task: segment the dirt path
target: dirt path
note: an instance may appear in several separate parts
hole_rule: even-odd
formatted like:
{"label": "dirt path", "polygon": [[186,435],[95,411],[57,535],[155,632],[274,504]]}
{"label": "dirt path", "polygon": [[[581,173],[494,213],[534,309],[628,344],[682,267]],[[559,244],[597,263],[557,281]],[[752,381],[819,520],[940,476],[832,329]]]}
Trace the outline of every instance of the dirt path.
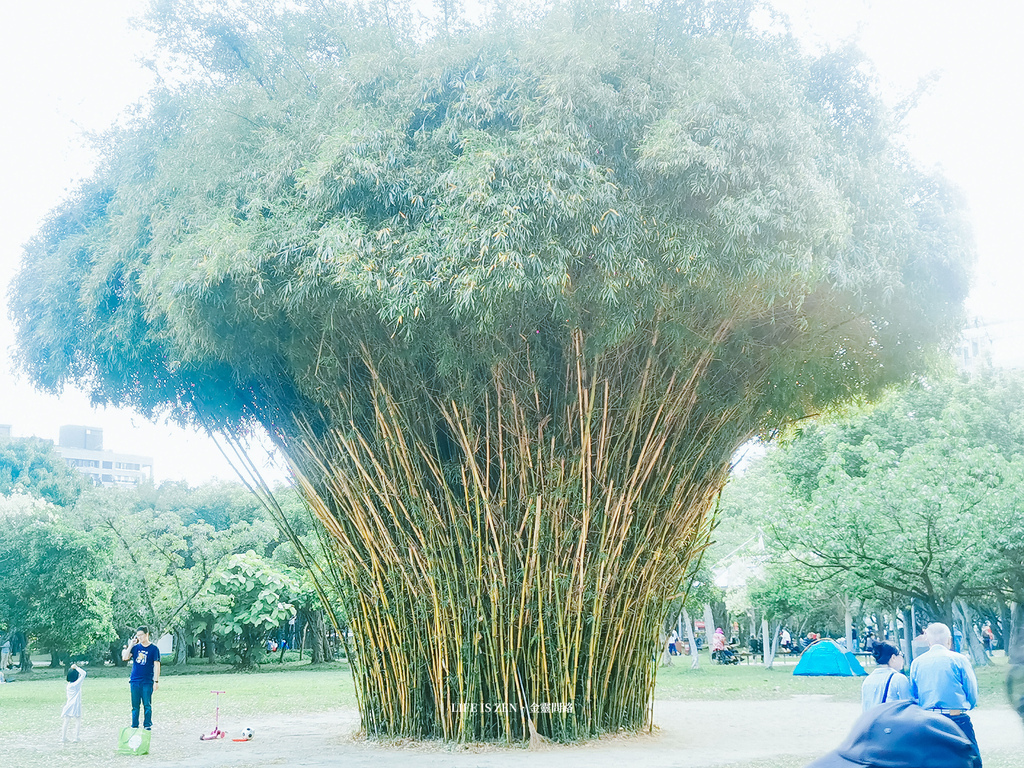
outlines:
{"label": "dirt path", "polygon": [[[0,759],[0,763],[14,767],[62,764],[81,767],[144,765],[150,768],[266,768],[278,766],[373,768],[414,763],[419,768],[619,768],[684,768],[764,761],[789,756],[788,764],[801,765],[838,745],[859,713],[857,704],[830,702],[829,697],[796,696],[780,701],[656,702],[654,733],[603,739],[583,746],[569,747],[552,746],[540,751],[490,747],[451,748],[416,745],[379,746],[357,738],[358,718],[354,709],[340,709],[307,717],[265,718],[245,723],[227,721],[222,724],[234,734],[247,724],[257,733],[252,742],[199,742],[199,725],[179,723],[154,731],[151,756],[142,760],[112,754],[113,732],[97,727],[83,729],[83,742],[64,746],[56,742],[18,745]],[[978,711],[973,718],[984,753],[1024,754],[1024,730],[1009,708]]]}

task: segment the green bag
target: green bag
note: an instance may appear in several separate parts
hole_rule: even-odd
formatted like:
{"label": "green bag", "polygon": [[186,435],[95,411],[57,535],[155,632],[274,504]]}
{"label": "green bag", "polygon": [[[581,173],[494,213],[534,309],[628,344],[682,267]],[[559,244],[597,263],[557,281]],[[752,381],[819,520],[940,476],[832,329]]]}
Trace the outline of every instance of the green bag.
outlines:
{"label": "green bag", "polygon": [[151,734],[150,730],[140,729],[133,729],[129,727],[121,728],[119,736],[117,753],[131,755],[145,755],[149,753]]}

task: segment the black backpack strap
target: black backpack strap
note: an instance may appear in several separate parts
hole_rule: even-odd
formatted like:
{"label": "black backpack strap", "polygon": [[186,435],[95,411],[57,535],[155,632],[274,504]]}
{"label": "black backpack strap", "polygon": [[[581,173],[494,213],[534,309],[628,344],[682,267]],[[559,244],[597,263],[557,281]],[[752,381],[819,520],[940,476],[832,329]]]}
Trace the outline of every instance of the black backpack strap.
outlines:
{"label": "black backpack strap", "polygon": [[891,672],[886,684],[881,702],[882,703],[886,703],[887,699],[888,691],[892,680],[896,672]]}

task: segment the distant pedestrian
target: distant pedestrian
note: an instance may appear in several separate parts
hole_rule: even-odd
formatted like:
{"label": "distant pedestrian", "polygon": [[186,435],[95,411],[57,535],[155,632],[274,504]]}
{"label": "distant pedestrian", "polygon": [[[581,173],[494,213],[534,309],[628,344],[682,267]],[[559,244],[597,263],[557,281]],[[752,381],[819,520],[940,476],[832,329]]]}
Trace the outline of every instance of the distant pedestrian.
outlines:
{"label": "distant pedestrian", "polygon": [[889,643],[874,643],[873,653],[877,666],[865,680],[862,686],[862,710],[866,711],[877,705],[898,700],[912,700],[909,680],[902,672],[905,661],[899,649]]}
{"label": "distant pedestrian", "polygon": [[152,694],[158,690],[160,674],[160,652],[156,645],[151,643],[148,627],[139,627],[135,635],[122,652],[122,660],[132,662],[129,681],[131,693],[132,713],[132,729],[139,728],[139,715],[140,705],[144,713],[143,726],[147,731],[152,729]]}
{"label": "distant pedestrian", "polygon": [[63,719],[62,730],[62,742],[68,742],[69,726],[73,724],[74,728],[74,735],[71,741],[79,742],[82,713],[82,688],[87,672],[73,663],[66,674],[66,702],[61,713]]}
{"label": "distant pedestrian", "polygon": [[987,656],[992,657],[995,644],[995,637],[990,623],[986,622],[986,623],[982,630],[982,636],[984,644],[984,649]]}
{"label": "distant pedestrian", "polygon": [[928,651],[915,658],[910,669],[911,694],[921,707],[946,716],[956,724],[973,744],[974,756],[974,768],[981,768],[982,764],[977,738],[968,712],[977,706],[978,685],[970,660],[965,656],[952,651],[952,633],[947,625],[940,623],[929,624],[924,633],[930,646]]}
{"label": "distant pedestrian", "polygon": [[4,642],[0,648],[0,672],[10,669],[11,647],[11,643],[9,638],[5,638]]}

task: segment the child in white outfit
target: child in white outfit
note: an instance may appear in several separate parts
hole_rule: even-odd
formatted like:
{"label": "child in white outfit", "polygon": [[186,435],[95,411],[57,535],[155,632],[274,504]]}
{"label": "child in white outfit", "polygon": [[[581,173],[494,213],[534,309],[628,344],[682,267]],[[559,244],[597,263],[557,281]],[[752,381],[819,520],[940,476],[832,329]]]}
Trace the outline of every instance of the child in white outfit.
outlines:
{"label": "child in white outfit", "polygon": [[67,674],[66,701],[61,713],[63,718],[62,737],[63,742],[68,741],[69,722],[74,719],[74,737],[71,741],[78,742],[82,713],[81,705],[82,695],[82,686],[87,673],[76,664],[72,664]]}

